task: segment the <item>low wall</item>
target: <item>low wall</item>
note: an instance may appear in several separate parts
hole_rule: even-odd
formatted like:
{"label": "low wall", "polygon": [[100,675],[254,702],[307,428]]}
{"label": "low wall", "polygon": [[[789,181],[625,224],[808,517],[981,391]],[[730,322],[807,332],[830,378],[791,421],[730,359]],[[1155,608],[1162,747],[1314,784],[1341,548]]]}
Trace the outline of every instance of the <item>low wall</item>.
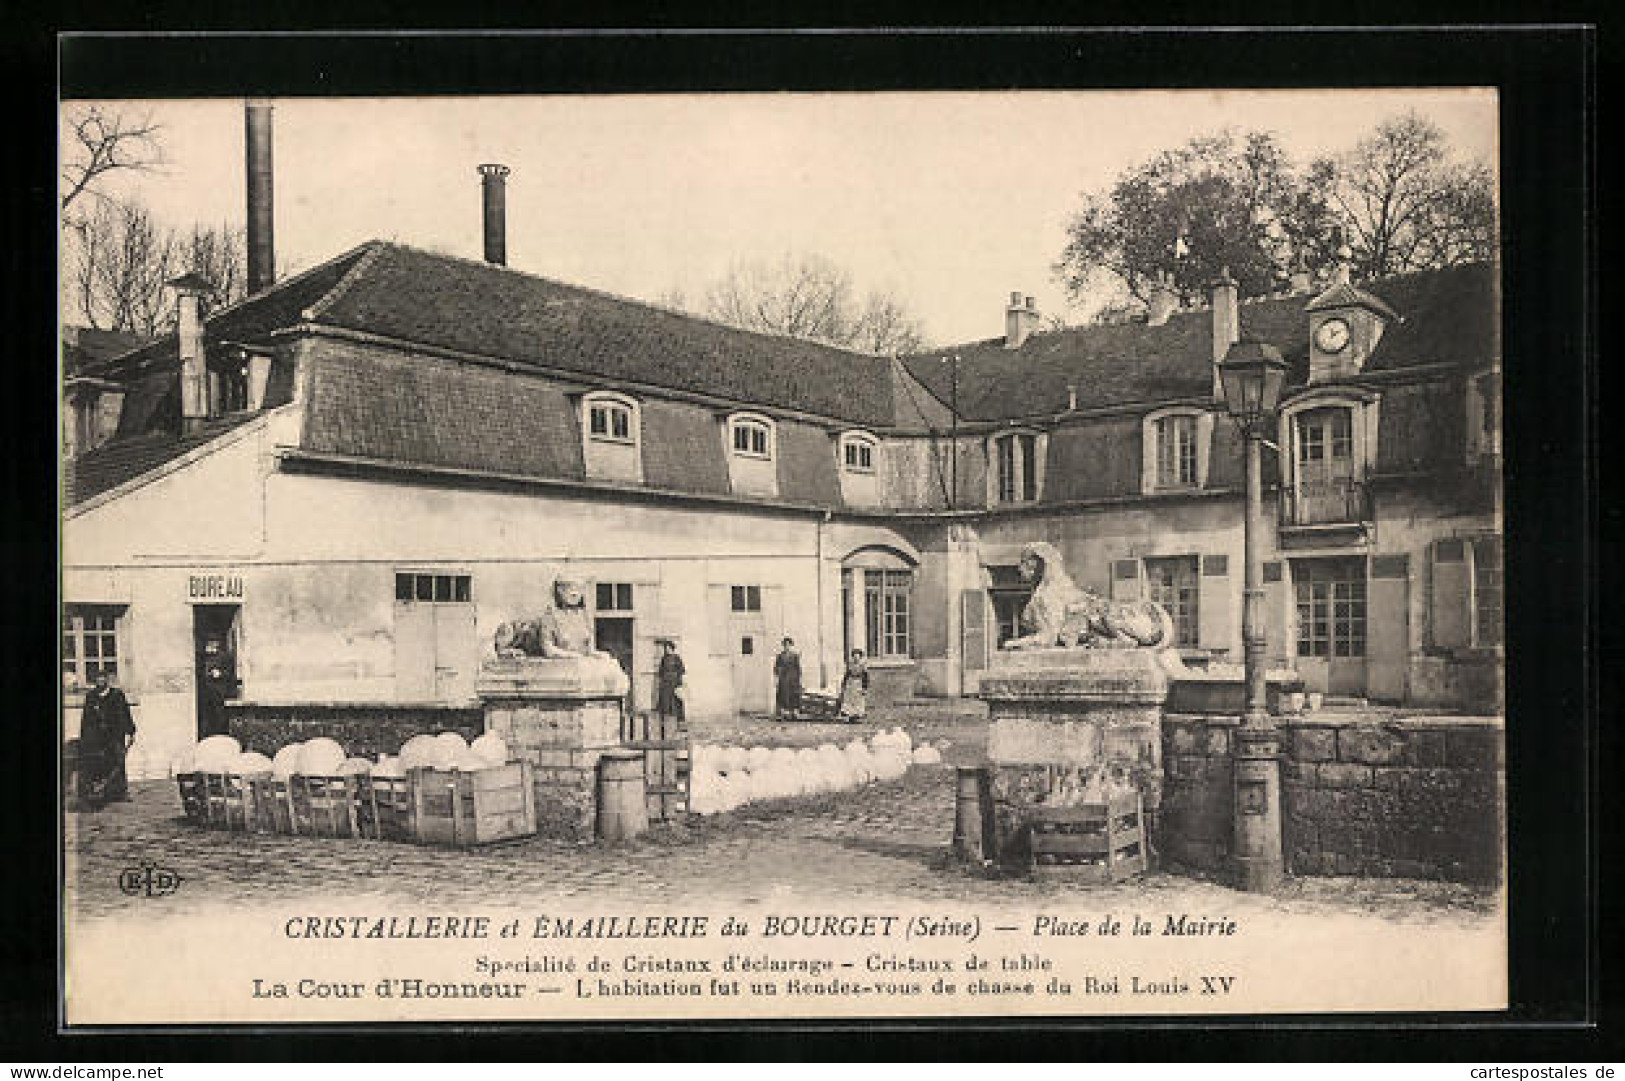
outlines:
{"label": "low wall", "polygon": [[440,703],[405,704],[397,703],[273,703],[240,701],[226,703],[229,731],[246,749],[272,756],[282,746],[320,736],[336,739],[349,754],[375,758],[381,754],[397,754],[403,744],[414,735],[453,731],[472,741],[485,731],[483,712],[479,705],[451,706]]}
{"label": "low wall", "polygon": [[[1437,878],[1481,884],[1499,882],[1503,844],[1504,726],[1499,718],[1386,718],[1327,714],[1313,717],[1277,719],[1282,731],[1283,844],[1287,871],[1291,874]],[[1223,871],[1230,851],[1234,717],[1168,713],[1163,722],[1165,776],[1161,833],[1164,856],[1204,870]]]}

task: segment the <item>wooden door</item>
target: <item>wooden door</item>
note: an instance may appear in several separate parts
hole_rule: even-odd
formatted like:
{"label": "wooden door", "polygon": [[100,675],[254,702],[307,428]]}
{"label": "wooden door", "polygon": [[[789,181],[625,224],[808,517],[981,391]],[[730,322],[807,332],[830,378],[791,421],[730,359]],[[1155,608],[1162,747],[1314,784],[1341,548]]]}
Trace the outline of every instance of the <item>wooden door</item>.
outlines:
{"label": "wooden door", "polygon": [[397,700],[425,702],[435,698],[436,678],[436,640],[433,605],[398,601],[395,608],[395,676],[396,696]]}
{"label": "wooden door", "polygon": [[465,603],[431,605],[434,628],[434,690],[436,701],[465,701],[473,698],[478,649],[474,605]]}
{"label": "wooden door", "polygon": [[1368,652],[1368,693],[1371,698],[1388,702],[1400,702],[1406,698],[1409,657],[1409,605],[1408,556],[1403,554],[1373,556],[1369,593],[1370,622]]}

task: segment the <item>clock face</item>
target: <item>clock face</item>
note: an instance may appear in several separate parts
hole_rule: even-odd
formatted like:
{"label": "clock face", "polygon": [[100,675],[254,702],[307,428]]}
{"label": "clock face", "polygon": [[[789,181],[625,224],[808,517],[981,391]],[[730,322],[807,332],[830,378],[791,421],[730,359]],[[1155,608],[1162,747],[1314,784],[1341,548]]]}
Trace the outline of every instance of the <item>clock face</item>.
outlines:
{"label": "clock face", "polygon": [[1350,338],[1350,329],[1347,322],[1339,318],[1332,318],[1321,323],[1315,333],[1316,344],[1325,353],[1338,353],[1348,345]]}

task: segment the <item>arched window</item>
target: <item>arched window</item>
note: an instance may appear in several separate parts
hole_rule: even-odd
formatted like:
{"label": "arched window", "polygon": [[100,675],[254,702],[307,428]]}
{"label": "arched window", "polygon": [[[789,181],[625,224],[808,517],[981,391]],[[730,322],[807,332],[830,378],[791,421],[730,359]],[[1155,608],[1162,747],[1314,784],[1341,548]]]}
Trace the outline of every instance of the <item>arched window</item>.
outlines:
{"label": "arched window", "polygon": [[875,472],[878,455],[878,443],[874,438],[866,433],[852,432],[843,435],[840,441],[841,468],[848,472],[868,474]]}
{"label": "arched window", "polygon": [[732,453],[739,457],[762,459],[773,459],[773,425],[769,419],[753,414],[738,414],[729,418],[729,445]]}
{"label": "arched window", "polygon": [[586,434],[588,440],[629,444],[636,444],[638,431],[636,402],[624,397],[607,393],[596,393],[586,397],[583,404]]}

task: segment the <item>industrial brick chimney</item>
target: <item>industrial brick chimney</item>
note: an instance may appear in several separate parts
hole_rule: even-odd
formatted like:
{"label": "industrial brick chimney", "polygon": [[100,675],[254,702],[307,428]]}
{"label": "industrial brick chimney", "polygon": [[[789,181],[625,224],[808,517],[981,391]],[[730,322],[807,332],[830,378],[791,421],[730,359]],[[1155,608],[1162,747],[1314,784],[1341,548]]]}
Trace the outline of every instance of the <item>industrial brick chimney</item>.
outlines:
{"label": "industrial brick chimney", "polygon": [[489,264],[506,266],[505,233],[505,202],[506,180],[511,170],[503,164],[486,163],[477,167],[482,177],[484,258]]}
{"label": "industrial brick chimney", "polygon": [[247,286],[250,294],[258,294],[275,283],[273,217],[272,105],[264,99],[249,99],[245,104],[246,193],[247,199]]}

